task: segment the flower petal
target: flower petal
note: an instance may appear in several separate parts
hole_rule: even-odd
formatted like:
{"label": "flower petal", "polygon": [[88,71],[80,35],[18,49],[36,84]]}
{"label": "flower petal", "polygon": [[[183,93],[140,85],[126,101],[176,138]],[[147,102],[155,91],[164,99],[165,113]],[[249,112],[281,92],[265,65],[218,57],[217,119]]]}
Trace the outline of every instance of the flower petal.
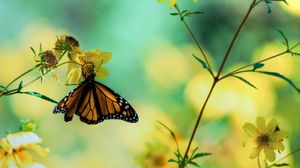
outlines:
{"label": "flower petal", "polygon": [[284,140],[282,139],[287,138],[288,134],[288,132],[287,131],[279,130],[281,131],[276,131],[276,132],[272,134],[272,139],[275,141]]}
{"label": "flower petal", "polygon": [[257,117],[256,123],[257,121],[257,127],[260,132],[264,132],[264,131],[266,128],[266,122],[264,118],[262,117]]}
{"label": "flower petal", "polygon": [[260,147],[255,148],[250,155],[250,159],[254,159],[255,158],[259,155],[261,150],[262,150],[262,147],[258,146]]}
{"label": "flower petal", "polygon": [[26,145],[30,144],[39,143],[42,141],[38,135],[32,132],[18,132],[14,134],[11,134],[7,135],[7,139],[9,143],[12,147],[13,148],[17,148]]}
{"label": "flower petal", "polygon": [[105,79],[108,75],[109,74],[108,70],[104,67],[99,67],[101,68],[97,71],[96,76],[97,79],[101,80]]}
{"label": "flower petal", "polygon": [[48,148],[44,148],[39,145],[35,144],[30,144],[32,145],[28,145],[27,148],[32,150],[36,152],[42,157],[46,157],[48,155],[49,151],[49,149]]}
{"label": "flower petal", "polygon": [[244,131],[250,136],[255,137],[259,134],[258,130],[254,125],[250,123],[246,123],[243,127]]}
{"label": "flower petal", "polygon": [[0,141],[1,151],[11,153],[13,149],[12,148],[9,144],[8,140],[6,139],[8,138],[2,138]]}
{"label": "flower petal", "polygon": [[95,63],[95,64],[99,64],[99,65],[95,65],[95,67],[99,66],[101,64],[105,64],[106,63],[111,59],[112,55],[111,53],[107,52],[102,52],[98,49],[95,50],[87,51],[84,53],[83,59],[86,61],[91,61]]}
{"label": "flower petal", "polygon": [[252,148],[257,147],[256,138],[250,138],[243,143],[243,147],[248,147]]}
{"label": "flower petal", "polygon": [[277,125],[278,125],[277,121],[274,119],[272,119],[268,124],[266,128],[265,133],[271,134],[270,135],[274,133],[275,130]]}
{"label": "flower petal", "polygon": [[269,143],[270,147],[274,149],[276,149],[282,152],[282,150],[283,152],[285,148],[284,145],[280,142],[273,141]]}
{"label": "flower petal", "polygon": [[275,161],[276,157],[276,155],[273,149],[272,148],[267,146],[268,147],[264,147],[264,151],[266,159],[270,161],[271,162]]}
{"label": "flower petal", "polygon": [[170,8],[173,8],[177,2],[177,0],[168,0],[170,1],[169,4]]}
{"label": "flower petal", "polygon": [[32,155],[26,151],[23,150],[23,151],[18,152],[14,155],[17,155],[22,163],[25,164],[31,163],[32,161]]}
{"label": "flower petal", "polygon": [[66,85],[71,84],[79,84],[80,82],[82,71],[81,72],[81,67],[78,67],[73,69],[69,72],[68,77],[68,78],[66,82]]}

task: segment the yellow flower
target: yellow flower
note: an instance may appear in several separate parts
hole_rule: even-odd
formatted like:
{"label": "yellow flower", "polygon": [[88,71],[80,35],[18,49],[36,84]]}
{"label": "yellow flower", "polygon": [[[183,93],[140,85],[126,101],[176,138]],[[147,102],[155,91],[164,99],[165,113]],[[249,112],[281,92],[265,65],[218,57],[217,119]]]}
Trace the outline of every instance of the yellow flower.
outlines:
{"label": "yellow flower", "polygon": [[254,149],[251,154],[249,158],[253,159],[259,156],[260,153],[263,149],[266,159],[271,162],[276,160],[276,156],[275,151],[282,152],[285,148],[282,142],[284,138],[288,137],[288,132],[279,129],[277,121],[274,119],[270,121],[267,125],[265,119],[261,117],[258,117],[256,123],[257,121],[257,127],[250,123],[246,123],[243,127],[244,131],[251,137],[248,141],[245,142],[244,146],[249,146],[254,147]]}
{"label": "yellow flower", "polygon": [[66,84],[78,84],[84,74],[82,73],[84,69],[81,67],[88,66],[91,62],[93,67],[93,72],[96,72],[96,77],[101,80],[108,76],[108,70],[102,66],[100,65],[107,63],[111,58],[112,54],[107,52],[102,52],[99,50],[93,50],[91,51],[87,51],[80,55],[75,55],[72,59],[72,60],[77,63],[70,63],[69,65],[69,69],[68,78]]}
{"label": "yellow flower", "polygon": [[26,150],[31,150],[37,152],[40,156],[44,157],[48,155],[49,150],[48,148],[44,148],[39,145],[38,144],[42,142],[42,141],[38,135],[32,132],[17,132],[19,133],[9,134],[4,138],[3,137],[0,141],[1,150],[0,148],[0,167],[2,168],[15,167],[32,167],[32,165],[36,165],[38,163],[34,163],[32,159],[32,155]]}
{"label": "yellow flower", "polygon": [[[178,0],[169,0],[169,5],[171,10],[175,5],[176,5],[177,1]],[[167,0],[157,0],[158,3],[162,3],[166,1]],[[197,2],[199,0],[193,0],[193,2]]]}

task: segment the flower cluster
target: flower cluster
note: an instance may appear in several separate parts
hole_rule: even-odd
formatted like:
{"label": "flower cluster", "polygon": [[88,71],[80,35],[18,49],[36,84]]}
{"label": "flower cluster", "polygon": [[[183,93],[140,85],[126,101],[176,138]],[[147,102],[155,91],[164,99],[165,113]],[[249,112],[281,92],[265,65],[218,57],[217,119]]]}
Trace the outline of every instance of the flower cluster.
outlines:
{"label": "flower cluster", "polygon": [[83,73],[84,69],[83,67],[86,67],[89,63],[92,67],[96,77],[100,79],[104,79],[108,74],[108,70],[100,65],[107,63],[111,58],[112,54],[108,52],[104,52],[98,49],[89,51],[82,51],[79,46],[79,43],[74,37],[64,35],[57,39],[55,46],[56,53],[63,54],[67,53],[68,57],[70,61],[68,69],[68,78],[66,84],[78,84],[82,78],[83,76],[85,79],[85,74]]}

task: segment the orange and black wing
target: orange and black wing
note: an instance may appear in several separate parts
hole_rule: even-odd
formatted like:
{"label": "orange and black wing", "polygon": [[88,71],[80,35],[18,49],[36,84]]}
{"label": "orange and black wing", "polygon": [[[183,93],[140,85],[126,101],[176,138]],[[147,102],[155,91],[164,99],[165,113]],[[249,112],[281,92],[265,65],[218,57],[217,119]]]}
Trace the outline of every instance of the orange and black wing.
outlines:
{"label": "orange and black wing", "polygon": [[[100,83],[95,81],[94,85],[93,96],[94,94],[93,100],[95,107],[98,112],[103,120],[110,119],[118,119],[134,123],[138,121],[138,116],[137,114],[131,105],[122,97],[106,86]],[[88,114],[84,108],[80,109],[79,110],[78,116],[79,114],[81,120],[85,122],[88,120],[87,115]]]}
{"label": "orange and black wing", "polygon": [[54,113],[61,112],[65,114],[65,121],[71,121],[74,113],[80,116],[80,120],[88,124],[96,124],[106,119],[120,119],[129,122],[138,122],[138,116],[133,108],[126,100],[106,86],[93,80],[91,81],[86,81],[81,84],[77,88],[72,91],[62,100],[59,103],[54,109]]}

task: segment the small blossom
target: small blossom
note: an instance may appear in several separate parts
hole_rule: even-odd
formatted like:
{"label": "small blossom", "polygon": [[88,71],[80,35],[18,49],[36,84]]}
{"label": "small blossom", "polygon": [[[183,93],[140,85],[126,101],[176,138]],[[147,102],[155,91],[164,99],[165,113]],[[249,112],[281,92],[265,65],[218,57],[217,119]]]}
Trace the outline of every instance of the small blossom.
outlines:
{"label": "small blossom", "polygon": [[0,164],[3,168],[10,167],[33,167],[30,165],[34,165],[38,163],[34,163],[32,159],[32,155],[27,151],[30,150],[37,152],[41,157],[43,157],[47,156],[49,152],[49,148],[44,148],[39,145],[42,141],[40,137],[36,134],[32,132],[19,132],[12,134],[8,134],[6,137],[1,139],[0,142],[1,149],[0,150]]}
{"label": "small blossom", "polygon": [[21,131],[25,131],[34,132],[36,131],[38,127],[37,124],[32,120],[29,119],[25,120],[21,120],[20,132]]}
{"label": "small blossom", "polygon": [[73,83],[78,84],[80,81],[82,77],[87,78],[89,76],[95,76],[100,79],[104,79],[108,74],[108,70],[100,65],[107,63],[111,58],[112,54],[107,52],[102,52],[99,50],[91,50],[93,51],[88,51],[83,53],[82,55],[78,55],[72,58],[73,61],[77,63],[73,64],[75,63],[70,63],[69,66],[69,70],[67,84],[71,84]]}
{"label": "small blossom", "polygon": [[44,68],[49,69],[49,68],[53,68],[57,65],[58,61],[56,55],[52,52],[54,51],[48,50],[46,51],[45,51],[41,58],[42,64],[44,64]]}
{"label": "small blossom", "polygon": [[66,52],[64,51],[71,52],[77,50],[79,47],[79,43],[74,37],[65,35],[61,35],[57,40],[55,43],[55,50],[61,53]]}
{"label": "small blossom", "polygon": [[275,119],[271,120],[267,125],[265,119],[261,117],[257,117],[257,127],[250,123],[246,123],[243,127],[244,131],[251,137],[248,141],[244,143],[244,146],[248,146],[254,148],[250,156],[251,160],[259,156],[260,153],[263,149],[266,159],[271,162],[275,161],[276,157],[275,151],[282,152],[285,148],[282,142],[288,135],[287,131],[280,130],[277,122]]}
{"label": "small blossom", "polygon": [[[169,2],[169,6],[171,10],[176,4],[177,2],[177,0],[168,0]],[[157,0],[158,3],[162,3],[166,1],[166,0]],[[193,2],[197,2],[199,0],[193,0]]]}

